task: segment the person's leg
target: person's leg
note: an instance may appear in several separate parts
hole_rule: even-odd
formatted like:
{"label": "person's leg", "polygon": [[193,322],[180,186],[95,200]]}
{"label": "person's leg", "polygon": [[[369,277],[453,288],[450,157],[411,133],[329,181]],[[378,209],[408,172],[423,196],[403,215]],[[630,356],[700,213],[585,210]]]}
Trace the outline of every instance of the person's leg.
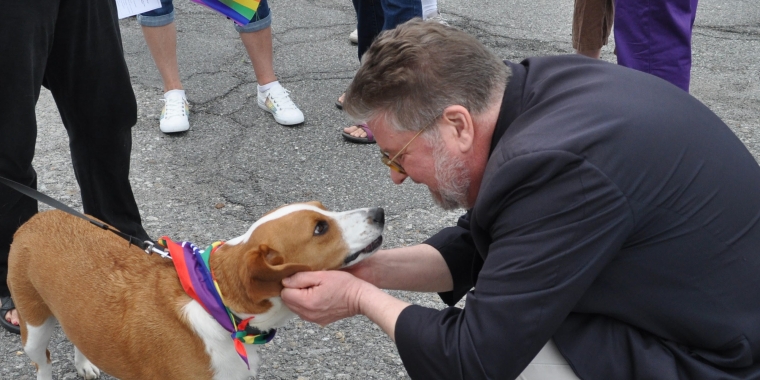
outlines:
{"label": "person's leg", "polygon": [[251,60],[253,68],[258,84],[262,86],[278,80],[273,67],[273,51],[271,26],[268,26],[263,29],[251,32],[241,32],[240,37]]}
{"label": "person's leg", "polygon": [[428,20],[426,19],[432,18],[439,15],[438,8],[437,0],[421,0],[422,18]]}
{"label": "person's leg", "polygon": [[[49,48],[53,40],[58,5],[56,1],[29,0],[12,2],[5,4],[3,21],[0,25],[0,43],[4,53],[0,55],[0,126],[0,175],[36,189],[36,174],[32,166],[37,131],[36,126],[35,107],[42,84]],[[13,235],[17,228],[37,212],[37,202],[3,185],[0,185],[0,297],[8,297],[10,293],[6,283],[8,254]],[[0,315],[3,319],[18,324],[18,319],[15,310],[7,315]]]}
{"label": "person's leg", "polygon": [[593,58],[600,58],[602,47],[607,44],[614,18],[614,4],[612,0],[575,0],[572,28],[572,37],[573,47],[577,53]]}
{"label": "person's leg", "polygon": [[421,0],[382,0],[384,19],[383,30],[388,30],[393,29],[397,26],[416,17],[422,17],[422,9]]}
{"label": "person's leg", "polygon": [[[377,18],[378,12],[376,8],[376,1],[370,1],[354,0],[354,5],[357,11],[359,22],[359,54],[360,60],[364,53],[369,47],[376,36],[383,30],[387,30],[395,28],[396,26],[416,17],[422,17],[422,5],[421,0],[383,0],[379,1],[382,11],[382,18]],[[343,133],[358,139],[367,139],[368,135],[366,129],[361,127],[361,125],[353,125],[343,129]],[[379,23],[382,23],[382,29],[375,32],[376,29],[372,29],[373,35],[367,35],[363,41],[362,36],[362,25],[369,25],[376,28]],[[363,10],[364,15],[359,15],[359,10]],[[366,142],[374,142],[374,139],[372,139]],[[342,95],[339,101],[342,103]],[[369,9],[368,6],[374,6]]]}
{"label": "person's leg", "polygon": [[619,64],[658,76],[687,91],[689,87],[691,62],[691,35],[697,7],[697,0],[626,0],[616,2],[615,27],[616,52]]}
{"label": "person's leg", "polygon": [[69,136],[73,167],[81,192],[84,212],[92,215],[124,232],[146,241],[150,238],[142,227],[139,211],[134,198],[128,176],[129,172],[131,148],[131,128],[136,122],[137,106],[123,52],[115,3],[108,1],[71,0],[62,2],[55,31],[55,39],[50,54],[43,84],[51,90]]}
{"label": "person's leg", "polygon": [[143,34],[152,56],[155,64],[162,78],[164,92],[183,88],[180,78],[176,50],[176,27],[173,21],[167,25],[152,27],[142,25]]}
{"label": "person's leg", "polygon": [[137,15],[138,22],[141,26],[144,37],[156,66],[162,79],[165,104],[160,117],[160,128],[162,132],[167,133],[183,132],[189,130],[189,107],[181,81],[178,66],[176,49],[177,39],[176,27],[174,22],[175,16],[172,0],[161,0],[161,8]]}
{"label": "person's leg", "polygon": [[570,366],[564,358],[559,352],[553,340],[550,340],[541,350],[521,374],[515,380],[579,380],[578,376],[574,373]]}
{"label": "person's leg", "polygon": [[384,20],[383,7],[380,0],[352,0],[357,16],[358,44],[358,57],[360,61],[366,51],[379,33],[383,30]]}
{"label": "person's leg", "polygon": [[304,115],[290,98],[289,93],[278,81],[273,67],[273,51],[271,25],[271,13],[266,0],[262,0],[259,4],[255,17],[249,24],[242,26],[235,24],[235,28],[238,32],[252,63],[258,86],[257,102],[259,107],[271,113],[279,124],[286,125],[296,125],[304,122]]}

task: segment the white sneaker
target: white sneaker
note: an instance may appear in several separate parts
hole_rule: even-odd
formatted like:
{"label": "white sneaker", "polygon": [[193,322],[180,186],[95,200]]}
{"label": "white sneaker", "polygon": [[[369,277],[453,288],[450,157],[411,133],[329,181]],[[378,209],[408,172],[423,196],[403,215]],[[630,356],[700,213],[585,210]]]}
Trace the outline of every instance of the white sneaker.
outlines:
{"label": "white sneaker", "polygon": [[358,30],[356,29],[350,33],[349,36],[349,41],[354,44],[358,44]]}
{"label": "white sneaker", "polygon": [[160,118],[160,130],[164,133],[172,133],[183,132],[189,130],[189,122],[188,118],[189,112],[189,105],[186,99],[184,90],[172,90],[165,93],[162,100],[165,103]]}
{"label": "white sneaker", "polygon": [[289,96],[289,91],[278,83],[266,91],[262,92],[258,90],[257,101],[259,107],[269,112],[273,115],[276,122],[282,125],[296,125],[304,122],[304,116],[302,112],[293,102]]}

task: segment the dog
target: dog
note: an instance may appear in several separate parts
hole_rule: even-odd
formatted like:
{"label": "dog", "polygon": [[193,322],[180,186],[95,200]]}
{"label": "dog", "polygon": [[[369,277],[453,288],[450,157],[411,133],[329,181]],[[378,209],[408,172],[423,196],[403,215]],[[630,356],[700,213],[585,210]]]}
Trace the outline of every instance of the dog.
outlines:
{"label": "dog", "polygon": [[[119,379],[214,379],[218,380],[247,379],[257,374],[259,359],[254,344],[240,344],[244,352],[237,351],[230,333],[195,299],[188,295],[180,282],[173,260],[146,253],[110,232],[95,228],[86,221],[60,211],[54,210],[37,214],[17,230],[10,250],[8,283],[20,317],[21,335],[24,350],[36,366],[38,380],[52,379],[52,366],[47,348],[57,320],[75,348],[74,362],[78,374],[86,379],[99,378],[101,370]],[[300,271],[337,269],[357,263],[375,252],[382,243],[384,212],[380,207],[338,212],[327,211],[318,201],[288,205],[271,211],[253,224],[246,233],[219,246],[208,259],[208,266],[235,324],[246,320],[240,328],[264,332],[282,326],[295,315],[280,301],[281,279]],[[247,363],[241,358],[247,354]]]}

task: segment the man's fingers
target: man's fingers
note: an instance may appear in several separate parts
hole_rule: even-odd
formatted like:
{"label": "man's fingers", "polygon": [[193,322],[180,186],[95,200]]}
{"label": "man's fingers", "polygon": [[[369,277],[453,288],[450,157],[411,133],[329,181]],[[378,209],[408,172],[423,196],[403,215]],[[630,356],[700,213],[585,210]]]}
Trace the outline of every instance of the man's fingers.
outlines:
{"label": "man's fingers", "polygon": [[283,279],[282,283],[285,288],[292,288],[301,289],[315,286],[320,284],[318,272],[300,272],[284,279]]}
{"label": "man's fingers", "polygon": [[292,308],[295,306],[300,304],[303,300],[305,291],[298,289],[284,288],[281,293],[281,298],[285,304]]}

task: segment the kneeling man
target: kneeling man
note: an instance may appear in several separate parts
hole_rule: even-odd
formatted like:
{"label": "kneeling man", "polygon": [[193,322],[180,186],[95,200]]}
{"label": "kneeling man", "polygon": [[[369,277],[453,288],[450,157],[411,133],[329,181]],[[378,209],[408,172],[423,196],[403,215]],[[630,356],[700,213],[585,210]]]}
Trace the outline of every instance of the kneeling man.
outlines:
{"label": "kneeling man", "polygon": [[[563,375],[538,374],[538,378],[627,379],[760,379],[760,167],[742,143],[716,115],[686,92],[654,76],[578,55],[532,58],[516,63],[500,61],[472,36],[437,23],[413,21],[385,33],[373,43],[346,94],[345,111],[371,128],[395,184],[408,179],[425,184],[441,207],[468,209],[458,223],[417,246],[381,251],[349,272],[302,272],[284,281],[283,300],[304,319],[322,324],[363,313],[394,339],[407,371],[413,379],[501,379],[530,378],[532,360],[542,351],[552,350],[567,369]],[[408,304],[389,295],[378,288],[439,292],[444,302],[451,306],[466,295],[466,307],[437,310]]]}

